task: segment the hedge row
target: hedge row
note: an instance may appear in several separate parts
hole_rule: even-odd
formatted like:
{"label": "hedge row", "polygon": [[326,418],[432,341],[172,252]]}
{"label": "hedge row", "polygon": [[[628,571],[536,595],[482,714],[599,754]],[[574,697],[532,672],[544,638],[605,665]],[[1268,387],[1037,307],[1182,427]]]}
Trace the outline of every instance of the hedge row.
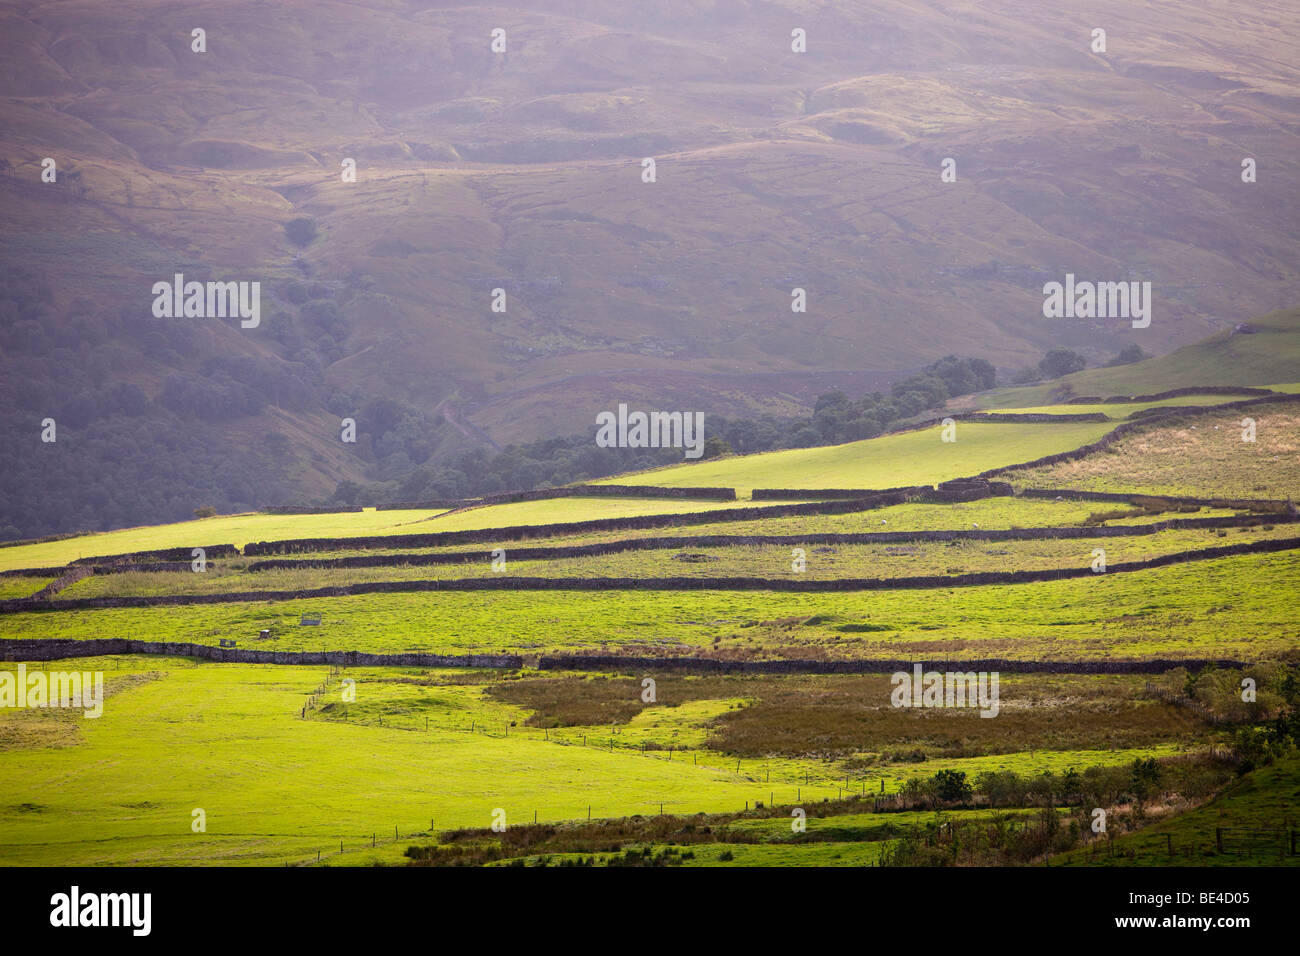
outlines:
{"label": "hedge row", "polygon": [[813,502],[752,508],[721,509],[701,512],[594,519],[582,521],[420,534],[334,538],[291,539],[252,543],[245,546],[243,553],[249,557],[331,550],[393,549],[407,547],[432,547],[465,543],[499,543],[505,541],[596,531],[637,529],[751,520],[814,514],[838,514],[869,510],[901,503],[911,498],[909,492],[900,492],[846,501]]}
{"label": "hedge row", "polygon": [[210,645],[117,638],[85,640],[17,639],[0,641],[0,647],[5,661],[42,661],[134,653],[201,658],[224,663],[261,663],[295,665],[386,666],[463,667],[517,669],[523,666],[523,659],[516,655],[446,655],[419,653],[375,654],[352,651],[289,652],[217,647]]}
{"label": "hedge row", "polygon": [[[817,544],[838,544],[842,545],[953,541],[958,540],[1004,541],[1091,539],[1150,535],[1169,530],[1251,527],[1266,524],[1300,523],[1300,515],[1275,516],[1235,516],[1175,519],[1134,526],[1078,526],[977,530],[948,530],[842,533],[817,533],[802,535],[707,535],[635,538],[584,545],[510,548],[506,556],[511,560],[553,560],[607,555],[631,551],[775,545],[799,546]],[[277,569],[344,569],[379,567],[448,565],[491,560],[490,550],[443,553],[399,553],[311,559],[278,558],[254,562],[245,569],[251,573]]]}
{"label": "hedge row", "polygon": [[[753,577],[573,578],[503,577],[462,579],[367,582],[341,586],[285,591],[260,591],[207,594],[87,598],[70,600],[34,601],[27,599],[0,601],[0,613],[40,610],[66,610],[281,601],[389,593],[496,590],[527,591],[609,591],[632,590],[675,591],[698,590],[762,590],[803,593],[944,588],[1029,583],[1089,576],[1094,574],[1089,565],[1037,570],[882,578],[851,578],[828,580]],[[1108,567],[1107,574],[1151,569],[1168,565],[1252,553],[1270,553],[1300,548],[1300,537],[1251,542],[1168,554],[1141,561],[1116,563]]]}
{"label": "hedge row", "polygon": [[1148,674],[1163,673],[1176,668],[1199,670],[1206,667],[1239,669],[1249,665],[1230,659],[1041,661],[1005,659],[966,659],[935,661],[920,661],[899,659],[811,660],[772,660],[746,661],[693,657],[654,657],[627,655],[563,655],[540,657],[537,667],[542,670],[619,672],[670,671],[753,674],[854,674],[912,672],[917,663],[925,670],[1025,673]]}

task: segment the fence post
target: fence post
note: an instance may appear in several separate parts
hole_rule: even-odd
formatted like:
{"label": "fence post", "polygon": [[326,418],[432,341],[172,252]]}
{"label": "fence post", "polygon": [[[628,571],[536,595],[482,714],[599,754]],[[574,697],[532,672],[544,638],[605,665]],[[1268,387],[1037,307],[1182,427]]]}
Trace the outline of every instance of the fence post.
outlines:
{"label": "fence post", "polygon": [[1223,828],[1216,828],[1216,846],[1219,853],[1223,853]]}

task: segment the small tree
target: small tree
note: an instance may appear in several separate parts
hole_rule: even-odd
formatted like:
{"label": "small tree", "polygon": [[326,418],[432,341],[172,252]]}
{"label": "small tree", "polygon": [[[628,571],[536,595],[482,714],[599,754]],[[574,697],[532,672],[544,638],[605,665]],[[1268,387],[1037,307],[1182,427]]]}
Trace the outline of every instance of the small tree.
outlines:
{"label": "small tree", "polygon": [[1300,679],[1294,666],[1287,666],[1280,684],[1280,693],[1287,706],[1294,708],[1300,700]]}
{"label": "small tree", "polygon": [[199,519],[213,517],[217,514],[215,507],[206,504],[195,509],[193,513],[195,517]]}
{"label": "small tree", "polygon": [[300,217],[290,221],[283,227],[287,236],[296,245],[304,247],[314,240],[317,234],[317,228],[314,220],[306,217]]}
{"label": "small tree", "polygon": [[715,436],[706,439],[703,447],[702,454],[702,459],[709,459],[731,454],[733,450],[729,443]]}
{"label": "small tree", "polygon": [[1134,761],[1131,774],[1130,786],[1140,815],[1144,808],[1145,803],[1154,795],[1159,786],[1161,778],[1161,768],[1155,758],[1139,758]]}
{"label": "small tree", "polygon": [[1081,793],[1083,785],[1082,776],[1071,766],[1063,776],[1060,786],[1060,791],[1063,803],[1069,803]]}
{"label": "small tree", "polygon": [[973,786],[967,782],[965,772],[946,769],[935,774],[932,780],[937,796],[945,802],[962,801],[968,800],[973,792]]}
{"label": "small tree", "polygon": [[1046,353],[1044,357],[1039,363],[1039,369],[1046,378],[1057,378],[1083,370],[1086,366],[1086,360],[1079,354],[1064,348],[1053,348]]}
{"label": "small tree", "polygon": [[1113,358],[1107,364],[1108,367],[1112,367],[1136,363],[1152,357],[1137,345],[1129,345],[1122,350]]}

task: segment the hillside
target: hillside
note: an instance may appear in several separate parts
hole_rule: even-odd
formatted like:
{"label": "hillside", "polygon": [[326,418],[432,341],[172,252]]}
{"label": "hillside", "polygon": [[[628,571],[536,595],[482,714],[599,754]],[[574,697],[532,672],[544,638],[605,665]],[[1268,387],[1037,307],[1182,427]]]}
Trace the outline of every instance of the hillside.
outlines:
{"label": "hillside", "polygon": [[1237,324],[1243,329],[1227,329],[1169,353],[1129,365],[1088,369],[1049,383],[1025,387],[995,389],[975,397],[954,400],[952,407],[959,409],[974,407],[992,409],[1019,408],[1085,396],[1101,398],[1155,394],[1171,390],[1201,386],[1243,386],[1274,387],[1295,382],[1300,375],[1300,308],[1269,313]]}
{"label": "hillside", "polygon": [[[972,13],[961,1],[809,9],[790,0],[756,6],[685,1],[663,8],[598,2],[427,6],[398,0],[333,5],[321,17],[288,0],[190,3],[23,0],[0,12],[3,289],[0,293],[1,437],[8,449],[5,537],[180,519],[204,503],[225,511],[328,496],[340,481],[387,481],[466,449],[588,431],[596,413],[620,403],[730,415],[803,413],[830,386],[861,395],[950,352],[984,356],[1006,371],[1032,363],[1050,346],[1071,346],[1098,363],[1133,342],[1156,354],[1298,301],[1296,74],[1288,55],[1298,16],[1290,4],[1266,0],[1245,19],[1227,2],[1154,8],[1103,0],[1079,14],[1030,0]],[[1120,320],[1044,321],[1041,286],[1066,274],[1154,282],[1155,320],[1141,331]],[[179,272],[190,278],[262,282],[262,324],[154,318],[149,289]],[[30,451],[45,416],[59,420],[59,446]],[[317,236],[300,246],[283,229],[296,217],[313,220]],[[1088,49],[1093,20],[1109,30],[1108,53]],[[358,419],[357,445],[339,442],[341,417]],[[1258,182],[1240,182],[1245,155],[1259,160]],[[808,290],[808,312],[790,312],[792,288]],[[58,160],[58,181],[40,181],[42,158]],[[939,181],[943,158],[957,159],[957,182]],[[489,32],[506,29],[507,52],[491,53]],[[207,52],[190,51],[194,26],[207,29]],[[793,28],[807,30],[807,53],[790,51]],[[357,160],[357,182],[340,181],[343,159]],[[656,182],[641,182],[643,158],[656,158]],[[506,312],[489,309],[495,288],[506,290]]]}

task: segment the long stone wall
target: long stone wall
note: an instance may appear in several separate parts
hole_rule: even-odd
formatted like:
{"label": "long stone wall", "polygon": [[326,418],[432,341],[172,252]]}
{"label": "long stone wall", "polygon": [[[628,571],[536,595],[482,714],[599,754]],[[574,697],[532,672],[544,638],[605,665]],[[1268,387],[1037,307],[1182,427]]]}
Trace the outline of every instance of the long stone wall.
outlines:
{"label": "long stone wall", "polygon": [[1237,669],[1249,665],[1230,659],[1162,659],[1140,660],[1041,661],[1006,659],[958,659],[919,661],[903,659],[869,659],[823,661],[806,659],[745,661],[690,657],[652,657],[629,655],[559,655],[540,657],[538,669],[557,671],[596,671],[622,673],[637,673],[669,670],[702,673],[769,674],[854,674],[911,672],[918,662],[924,670],[971,672],[1129,674],[1157,674],[1181,667],[1195,671],[1208,666]]}
{"label": "long stone wall", "polygon": [[374,654],[355,651],[313,651],[297,652],[218,647],[202,644],[120,639],[73,640],[29,639],[0,640],[0,653],[5,661],[43,661],[83,657],[125,654],[145,654],[199,658],[224,663],[265,663],[286,665],[393,666],[493,668],[498,669],[517,669],[523,666],[523,658],[517,655],[444,655],[424,653]]}
{"label": "long stone wall", "polygon": [[[1184,659],[1053,661],[1002,659],[954,659],[919,661],[903,659],[817,660],[808,659],[744,661],[696,657],[658,657],[631,655],[555,655],[540,657],[537,664],[539,670],[632,673],[667,670],[705,673],[778,674],[855,674],[911,671],[918,662],[924,670],[960,670],[964,672],[1133,674],[1160,673],[1180,667],[1195,671],[1208,666],[1237,669],[1248,663],[1227,659]],[[444,667],[459,667],[516,670],[524,667],[525,659],[518,655],[444,655],[424,653],[374,654],[355,651],[269,651],[196,644],[119,639],[84,640],[17,639],[0,641],[0,658],[7,662],[56,660],[126,654],[195,657],[215,662],[296,665]]]}
{"label": "long stone wall", "polygon": [[[918,531],[817,533],[801,535],[709,535],[632,538],[586,545],[508,548],[507,555],[510,560],[550,560],[609,555],[628,551],[774,545],[797,546],[819,544],[859,545],[963,540],[1002,541],[1091,539],[1146,536],[1170,530],[1235,528],[1300,522],[1300,515],[1251,515],[1174,519],[1129,526],[1075,526],[1032,528]],[[257,561],[247,566],[250,573],[279,569],[313,569],[451,565],[491,559],[490,550],[439,553],[408,553],[361,555],[336,558],[286,558]]]}
{"label": "long stone wall", "polygon": [[756,488],[752,490],[752,500],[802,500],[861,499],[884,495],[905,494],[912,496],[923,494],[933,490],[932,486],[902,486],[888,489],[851,489],[847,488],[831,489],[787,488]]}
{"label": "long stone wall", "polygon": [[1192,505],[1200,507],[1226,508],[1284,514],[1295,514],[1288,509],[1291,503],[1283,499],[1249,499],[1225,497],[1198,497],[1159,495],[1139,492],[1116,493],[1070,489],[1051,489],[1027,488],[1019,492],[1022,497],[1041,499],[1086,500],[1104,502],[1133,503],[1137,500],[1152,500],[1166,502],[1173,506]]}
{"label": "long stone wall", "polygon": [[240,550],[232,544],[211,544],[209,545],[188,545],[165,549],[161,549],[77,558],[69,565],[105,565],[115,563],[137,563],[149,559],[165,562],[190,562],[194,547],[202,548],[207,560],[239,556]]}
{"label": "long stone wall", "polygon": [[1189,395],[1234,395],[1263,396],[1285,394],[1276,392],[1267,388],[1238,386],[1194,386],[1173,389],[1148,395],[1099,397],[1093,396],[1082,396],[1069,399],[1063,404],[1117,404],[1159,401]]}
{"label": "long stone wall", "polygon": [[[382,593],[489,591],[600,591],[643,590],[653,591],[742,590],[807,593],[944,588],[1027,583],[1093,576],[1090,563],[1081,563],[1079,567],[886,578],[852,578],[820,580],[789,578],[737,577],[582,578],[506,577],[354,583],[342,586],[288,591],[257,591],[204,594],[109,597],[39,601],[27,599],[0,601],[0,613],[52,610],[77,610],[300,600]],[[1110,564],[1106,574],[1145,570],[1180,563],[1247,554],[1272,553],[1300,548],[1300,537],[1250,542],[1167,554],[1141,561]]]}

